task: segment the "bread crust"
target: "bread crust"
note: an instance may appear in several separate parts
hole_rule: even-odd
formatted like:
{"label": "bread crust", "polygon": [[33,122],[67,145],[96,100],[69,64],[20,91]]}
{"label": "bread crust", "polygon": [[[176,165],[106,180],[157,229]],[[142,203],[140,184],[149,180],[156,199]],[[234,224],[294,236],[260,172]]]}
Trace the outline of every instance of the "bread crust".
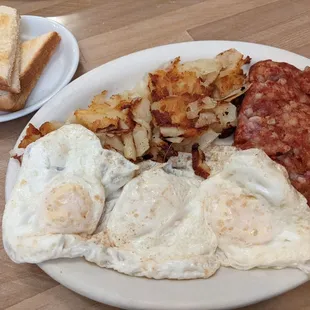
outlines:
{"label": "bread crust", "polygon": [[16,54],[15,61],[12,74],[11,81],[11,86],[6,86],[2,85],[0,88],[0,90],[6,91],[17,94],[20,93],[21,89],[20,82],[20,77],[21,57],[21,45],[19,41],[18,47],[16,49]]}
{"label": "bread crust", "polygon": [[[12,47],[6,51],[3,55],[0,55],[0,60],[5,61],[7,60],[8,72],[4,75],[0,75],[0,90],[10,90],[12,85],[12,78],[15,65],[15,61],[17,52],[17,48],[19,44],[20,21],[20,17],[16,9],[4,6],[0,6],[0,13],[3,17],[0,21],[3,25],[7,24],[9,19],[13,19],[13,25],[12,23],[13,30],[11,35],[10,33],[10,37],[12,41]],[[20,89],[16,88],[14,84],[13,91],[20,91]]]}

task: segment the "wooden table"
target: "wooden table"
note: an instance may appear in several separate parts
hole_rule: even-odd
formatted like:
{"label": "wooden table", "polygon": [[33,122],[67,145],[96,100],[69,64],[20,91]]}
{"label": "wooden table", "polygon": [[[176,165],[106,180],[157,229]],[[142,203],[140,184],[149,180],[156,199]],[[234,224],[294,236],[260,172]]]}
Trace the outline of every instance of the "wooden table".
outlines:
{"label": "wooden table", "polygon": [[[8,5],[18,8],[21,14],[46,16],[65,25],[76,37],[79,42],[81,53],[80,63],[76,77],[89,70],[110,60],[135,51],[158,45],[184,41],[216,39],[225,40],[237,40],[262,43],[279,47],[310,57],[310,0],[304,0],[148,0],[117,0],[113,1],[95,0],[39,0],[25,1],[2,0],[0,5]],[[78,295],[63,287],[46,275],[36,265],[16,265],[9,260],[0,244],[0,309],[55,309],[59,310],[70,309],[116,309],[109,306],[102,305]],[[0,124],[0,214],[4,208],[4,181],[9,152],[21,131],[32,115],[17,120]],[[264,309],[273,310],[310,309],[310,281],[308,283],[290,292],[276,298],[242,309],[253,310]]]}

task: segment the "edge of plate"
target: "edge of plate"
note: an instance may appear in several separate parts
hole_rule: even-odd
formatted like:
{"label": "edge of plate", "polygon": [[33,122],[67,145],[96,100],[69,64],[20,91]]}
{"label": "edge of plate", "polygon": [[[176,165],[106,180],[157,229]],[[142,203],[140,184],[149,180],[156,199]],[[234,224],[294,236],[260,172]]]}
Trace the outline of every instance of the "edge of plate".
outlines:
{"label": "edge of plate", "polygon": [[[83,288],[72,287],[63,276],[63,272],[56,270],[51,271],[50,266],[46,266],[44,262],[36,265],[53,279],[65,287],[78,294],[85,297],[103,304],[123,309],[129,309],[144,310],[148,309],[155,310],[186,310],[190,309],[201,310],[218,310],[235,309],[255,304],[281,295],[298,287],[307,282],[307,280],[301,281],[289,286],[285,291],[269,293],[258,297],[247,302],[242,301],[237,301],[233,304],[224,304],[220,306],[202,304],[197,301],[194,305],[193,303],[170,305],[161,305],[138,300],[131,300],[129,305],[129,299],[124,298],[120,295],[103,295],[99,298],[99,296],[92,292],[87,291]],[[194,282],[196,280],[206,281],[209,279],[193,279]],[[145,280],[158,281],[162,280],[147,279]],[[181,281],[192,281],[192,280],[178,280]],[[172,282],[176,280],[168,280]],[[112,270],[112,271],[117,273],[117,271]],[[46,261],[49,263],[52,261]],[[228,267],[222,267],[223,269]],[[132,276],[124,275],[130,277]]]}
{"label": "edge of plate", "polygon": [[[56,102],[61,93],[76,84],[78,80],[83,79],[83,80],[94,74],[104,66],[109,66],[114,65],[115,62],[128,57],[133,57],[150,50],[160,50],[170,46],[194,45],[198,45],[203,43],[210,42],[221,44],[222,43],[228,44],[230,43],[234,44],[236,43],[247,46],[248,45],[253,45],[271,49],[282,53],[284,52],[296,57],[297,56],[302,58],[305,62],[310,60],[306,57],[290,51],[267,45],[241,41],[219,40],[205,40],[203,41],[195,41],[176,43],[158,46],[142,50],[119,57],[99,66],[84,74],[64,87],[54,96],[50,100]],[[104,302],[113,306],[127,308],[129,305],[127,299],[125,300],[116,299],[112,297],[98,298],[98,296],[92,295],[90,291],[86,293],[83,289],[79,289],[70,285],[66,281],[61,274],[52,273],[49,266],[44,266],[44,262],[37,265],[52,278],[69,289],[81,295],[99,302]],[[236,303],[232,305],[225,305],[222,307],[218,307],[215,309],[234,309],[243,306],[249,305],[268,299],[278,296],[299,286],[307,282],[306,278],[300,281],[284,290],[266,295],[246,303],[244,302]],[[152,305],[142,302],[142,303],[135,301],[134,306],[137,309],[145,309],[145,307],[150,306],[155,310],[170,309],[168,310],[188,309],[188,305],[184,305],[184,308],[180,307],[179,305],[175,307],[171,306],[165,308],[161,307],[155,307]],[[5,201],[7,201],[9,195],[8,185],[7,187],[10,169],[13,169],[12,164],[12,159],[9,159],[7,167],[5,181]],[[17,140],[14,146],[15,147],[22,138],[28,124],[40,116],[40,111],[45,108],[42,108],[31,118],[22,131]],[[195,307],[195,309],[206,309],[205,305]],[[48,108],[48,104],[43,107]],[[133,305],[129,306],[133,307]]]}

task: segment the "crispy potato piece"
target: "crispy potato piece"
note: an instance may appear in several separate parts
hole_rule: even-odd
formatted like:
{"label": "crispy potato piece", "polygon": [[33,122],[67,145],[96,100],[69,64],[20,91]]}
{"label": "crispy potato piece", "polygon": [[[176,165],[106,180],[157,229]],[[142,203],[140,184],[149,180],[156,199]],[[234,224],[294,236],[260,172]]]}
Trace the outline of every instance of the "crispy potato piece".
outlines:
{"label": "crispy potato piece", "polygon": [[154,118],[154,123],[158,126],[174,126],[172,125],[183,127],[185,128],[192,127],[192,121],[188,119],[186,114],[187,112],[187,107],[188,103],[183,97],[179,96],[169,96],[157,102],[154,102],[151,107],[152,111],[152,114]]}
{"label": "crispy potato piece", "polygon": [[113,130],[117,130],[119,125],[119,119],[115,118],[109,118],[104,115],[101,115],[96,112],[94,112],[90,110],[78,110],[75,112],[75,116],[78,123],[84,126],[90,130],[94,132],[105,132]]}
{"label": "crispy potato piece", "polygon": [[244,84],[240,89],[237,89],[233,91],[228,95],[222,99],[223,101],[230,102],[238,97],[242,95],[250,88],[252,84],[246,83],[248,84]]}
{"label": "crispy potato piece", "polygon": [[29,123],[28,127],[26,130],[26,134],[20,143],[19,142],[18,148],[26,148],[28,145],[49,133],[60,128],[63,124],[59,122],[45,122],[45,123],[41,125],[39,129],[36,128],[33,124]]}
{"label": "crispy potato piece", "polygon": [[213,110],[220,123],[221,127],[221,131],[226,128],[233,126],[235,126],[237,122],[237,115],[236,106],[231,103],[224,102],[220,104]]}
{"label": "crispy potato piece", "polygon": [[149,153],[150,154],[152,155],[152,160],[162,163],[166,162],[170,157],[179,155],[178,154],[178,152],[173,149],[172,143],[169,143],[165,141],[161,140],[161,142],[157,144],[152,146]]}
{"label": "crispy potato piece", "polygon": [[60,128],[62,125],[63,127],[63,123],[59,122],[45,122],[40,126],[39,130],[42,136],[44,136],[49,133]]}
{"label": "crispy potato piece", "polygon": [[150,106],[150,101],[146,98],[141,98],[143,99],[138,102],[136,102],[133,106],[131,110],[133,117],[133,121],[140,125],[146,129],[147,133],[148,140],[152,139],[151,138],[152,132],[151,126],[152,116]]}
{"label": "crispy potato piece", "polygon": [[26,134],[25,136],[20,143],[19,142],[18,148],[26,148],[28,145],[42,137],[41,133],[35,126],[30,123],[29,123],[28,127],[26,130]]}
{"label": "crispy potato piece", "polygon": [[193,101],[201,97],[204,97],[212,93],[212,89],[204,85],[202,79],[198,77],[195,71],[180,71],[178,68],[180,60],[180,56],[172,61],[171,65],[166,69],[158,70],[154,72],[149,74],[149,78],[148,85],[151,95],[152,101],[154,102],[159,101],[164,98],[170,96],[182,96],[186,95]]}
{"label": "crispy potato piece", "polygon": [[123,134],[122,137],[124,145],[124,156],[128,159],[135,161],[137,157],[136,149],[135,146],[133,136],[131,133],[125,133],[127,134]]}
{"label": "crispy potato piece", "polygon": [[142,126],[138,125],[136,125],[133,131],[133,137],[136,150],[136,156],[139,157],[143,156],[148,150],[150,146],[149,143],[148,134],[146,128]]}
{"label": "crispy potato piece", "polygon": [[[151,108],[153,119],[153,125],[160,128],[160,132],[164,141],[172,143],[175,150],[186,150],[191,151],[191,146],[199,141],[206,131],[209,133],[205,136],[210,136],[210,129],[213,134],[211,140],[213,140],[223,131],[236,125],[236,109],[229,101],[241,95],[248,88],[245,74],[243,73],[242,66],[250,61],[250,57],[242,57],[244,56],[233,48],[220,54],[213,60],[200,60],[180,64],[180,59],[176,58],[170,65],[163,69],[155,71],[149,75],[149,80],[148,84],[151,94],[152,103]],[[207,84],[209,88],[202,88]]]}
{"label": "crispy potato piece", "polygon": [[205,155],[201,149],[199,148],[199,144],[197,143],[192,146],[192,166],[195,173],[197,175],[205,179],[207,179],[209,176],[211,171],[210,167],[206,164],[205,159]]}
{"label": "crispy potato piece", "polygon": [[143,122],[150,123],[152,119],[152,117],[150,109],[150,101],[146,98],[140,98],[138,99],[136,98],[131,106],[131,111],[133,115],[134,119],[137,123]]}
{"label": "crispy potato piece", "polygon": [[217,122],[217,118],[215,114],[212,112],[207,111],[199,114],[199,117],[195,124],[196,129],[197,128],[201,128],[205,127],[208,128],[209,126],[210,125]]}
{"label": "crispy potato piece", "polygon": [[183,129],[176,127],[160,127],[159,130],[160,130],[160,134],[164,137],[176,137],[183,136],[185,132]]}
{"label": "crispy potato piece", "polygon": [[221,100],[229,96],[237,90],[240,90],[243,86],[243,85],[247,84],[246,75],[244,74],[242,69],[243,65],[250,63],[251,60],[250,57],[243,58],[243,55],[235,49],[230,49],[216,56],[216,59],[220,61],[222,65],[223,69],[215,81],[215,88],[213,96]]}
{"label": "crispy potato piece", "polygon": [[152,136],[151,145],[150,149],[148,152],[149,157],[158,162],[165,162],[172,156],[177,156],[178,153],[175,151],[171,143],[168,143],[168,142],[161,139],[159,128],[154,128]]}
{"label": "crispy potato piece", "polygon": [[214,97],[220,99],[218,100],[222,100],[222,98],[225,98],[230,95],[237,90],[240,90],[243,86],[245,82],[245,76],[243,75],[234,74],[230,74],[218,78],[215,82],[216,89],[215,89],[214,93]]}
{"label": "crispy potato piece", "polygon": [[15,159],[19,162],[20,166],[22,163],[23,155],[18,155],[16,154],[11,157]]}
{"label": "crispy potato piece", "polygon": [[197,100],[196,101],[189,103],[186,110],[186,117],[190,120],[192,120],[199,117],[199,114],[203,108],[202,109],[201,101]]}
{"label": "crispy potato piece", "polygon": [[[112,148],[123,154],[126,158],[134,161],[145,153],[149,148],[149,142],[152,133],[151,126],[152,115],[150,109],[150,103],[147,97],[142,98],[138,96],[137,92],[143,93],[143,84],[140,88],[133,91],[126,91],[121,94],[114,95],[107,99],[106,96],[107,92],[104,92],[94,97],[92,102],[88,108],[84,110],[77,110],[75,113],[75,121],[83,125],[92,131],[98,134],[105,148]],[[146,92],[147,89],[145,84]]]}
{"label": "crispy potato piece", "polygon": [[233,48],[225,51],[217,55],[216,58],[221,64],[223,69],[220,74],[221,75],[223,76],[228,74],[229,73],[235,73],[239,74],[242,73],[242,65],[250,63],[251,59],[248,55],[245,59],[243,56],[240,52]]}
{"label": "crispy potato piece", "polygon": [[107,92],[108,91],[104,91],[99,94],[95,96],[94,97],[89,107],[90,109],[94,109],[92,107],[95,105],[99,105],[103,104],[110,107],[112,110],[116,110],[120,111],[124,109],[124,107],[127,107],[131,105],[132,98],[130,96],[130,92],[126,91],[125,91],[121,94],[112,95],[110,98],[106,98]]}
{"label": "crispy potato piece", "polygon": [[92,101],[93,102],[97,103],[98,104],[105,103],[106,101],[106,96],[108,92],[105,90],[104,89],[101,93],[95,96],[94,97]]}
{"label": "crispy potato piece", "polygon": [[[66,124],[75,123],[80,124],[92,131],[99,137],[103,146],[117,151],[124,155],[128,160],[137,161],[151,157],[157,161],[164,162],[170,157],[176,155],[178,151],[184,151],[191,152],[193,144],[197,143],[204,148],[226,130],[236,125],[236,107],[229,102],[244,93],[249,87],[242,66],[250,61],[249,57],[245,57],[233,48],[220,54],[214,59],[200,59],[181,64],[179,57],[174,59],[169,65],[151,73],[131,90],[107,97],[107,90],[95,96],[87,109],[79,109],[67,120]],[[39,129],[31,128],[21,143],[22,146],[26,146],[42,136],[60,127],[55,123],[45,123]]]}
{"label": "crispy potato piece", "polygon": [[188,104],[187,108],[187,112],[186,114],[188,119],[194,119],[199,117],[199,113],[204,110],[209,110],[215,108],[217,105],[217,101],[209,97],[205,97],[200,100],[195,101]]}
{"label": "crispy potato piece", "polygon": [[197,140],[197,142],[199,145],[200,149],[204,150],[220,135],[211,129],[209,129],[203,133]]}
{"label": "crispy potato piece", "polygon": [[166,140],[172,143],[178,144],[182,142],[185,138],[181,137],[169,137],[171,138],[166,138]]}
{"label": "crispy potato piece", "polygon": [[[86,111],[91,111],[91,112],[99,114],[100,117],[101,115],[112,119],[126,119],[126,114],[123,113],[121,109],[112,108],[112,107],[105,103],[99,104],[93,102]],[[86,110],[81,110],[84,111]]]}
{"label": "crispy potato piece", "polygon": [[81,109],[74,112],[76,122],[83,125],[87,128],[94,132],[107,132],[120,133],[118,134],[129,132],[133,129],[135,125],[132,114],[130,110],[131,108],[141,101],[141,98],[130,98],[129,93],[125,92],[121,95],[115,95],[108,99],[105,98],[107,92],[105,91],[100,94],[94,97],[92,102],[88,108],[89,109]]}
{"label": "crispy potato piece", "polygon": [[120,137],[113,134],[112,135],[105,133],[97,133],[97,137],[100,139],[101,143],[104,148],[113,149],[123,154],[124,150],[124,145],[121,138]]}
{"label": "crispy potato piece", "polygon": [[202,79],[204,87],[205,86],[207,86],[214,82],[220,72],[222,68],[222,66],[221,62],[217,59],[198,59],[198,60],[186,62],[183,64],[179,64],[177,65],[179,72],[191,71],[196,73],[196,76],[201,79]]}
{"label": "crispy potato piece", "polygon": [[201,149],[203,150],[207,148],[219,135],[219,133],[217,133],[211,129],[208,129],[208,130],[200,132],[200,134],[193,137],[186,138],[181,142],[177,144],[173,144],[173,148],[177,151],[190,153],[192,149],[192,145],[196,143],[198,143],[199,144]]}

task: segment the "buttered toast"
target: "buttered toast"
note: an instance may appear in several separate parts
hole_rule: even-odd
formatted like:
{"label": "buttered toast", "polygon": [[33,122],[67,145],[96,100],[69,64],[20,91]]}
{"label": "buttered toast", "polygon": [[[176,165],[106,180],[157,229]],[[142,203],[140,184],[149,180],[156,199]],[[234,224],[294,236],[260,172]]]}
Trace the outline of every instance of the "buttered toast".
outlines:
{"label": "buttered toast", "polygon": [[18,50],[20,45],[19,37],[20,17],[18,14],[16,9],[4,6],[0,6],[0,89],[16,93],[20,92],[20,83],[19,79],[20,65],[20,55]]}
{"label": "buttered toast", "polygon": [[21,92],[17,94],[4,91],[0,91],[0,110],[5,111],[16,111],[23,108],[28,97],[35,86],[49,60],[53,54],[61,39],[57,32],[51,32],[22,43],[21,48],[21,63],[20,74]]}

